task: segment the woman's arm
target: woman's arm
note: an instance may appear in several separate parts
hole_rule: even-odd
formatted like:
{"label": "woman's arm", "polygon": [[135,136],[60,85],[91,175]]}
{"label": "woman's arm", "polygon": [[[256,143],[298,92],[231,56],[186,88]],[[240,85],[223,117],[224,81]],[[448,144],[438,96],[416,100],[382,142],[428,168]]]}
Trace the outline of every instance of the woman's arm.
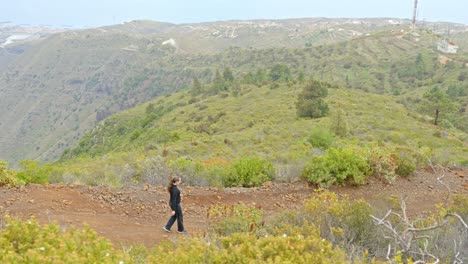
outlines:
{"label": "woman's arm", "polygon": [[177,187],[175,186],[174,185],[171,189],[170,196],[170,206],[173,212],[174,211],[175,211],[177,204],[177,199],[178,193],[180,193]]}

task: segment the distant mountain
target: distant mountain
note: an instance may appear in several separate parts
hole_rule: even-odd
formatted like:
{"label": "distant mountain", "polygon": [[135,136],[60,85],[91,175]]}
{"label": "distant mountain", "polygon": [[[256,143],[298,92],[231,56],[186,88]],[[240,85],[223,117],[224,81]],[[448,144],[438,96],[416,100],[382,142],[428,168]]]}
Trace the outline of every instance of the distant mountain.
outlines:
{"label": "distant mountain", "polygon": [[[206,83],[213,78],[215,70],[230,66],[237,77],[259,69],[269,69],[274,63],[281,63],[289,66],[295,75],[301,73],[354,88],[375,92],[391,92],[395,89],[409,89],[413,84],[426,85],[430,82],[407,77],[395,81],[391,76],[398,75],[398,64],[409,68],[419,53],[424,53],[432,60],[438,56],[434,51],[435,44],[441,37],[425,31],[420,31],[420,37],[408,34],[409,21],[396,19],[341,19],[312,18],[308,19],[233,21],[178,25],[148,21],[135,21],[114,26],[82,30],[69,30],[50,35],[46,34],[32,41],[19,40],[0,48],[0,63],[4,62],[0,72],[0,158],[12,162],[24,159],[53,160],[60,156],[64,150],[80,139],[84,132],[109,115],[148,101],[160,95],[180,90],[190,85],[194,76]],[[443,32],[446,25],[450,25],[452,38],[467,32],[467,26],[458,24],[425,23],[424,27]],[[452,58],[460,63],[466,63],[466,39],[460,38],[460,52]],[[452,74],[439,74],[439,69],[433,69],[436,77],[442,82],[456,78],[456,68]],[[10,40],[7,33],[0,40],[4,44]],[[8,57],[14,49],[19,49],[13,57]]]}
{"label": "distant mountain", "polygon": [[38,41],[44,39],[53,34],[65,31],[65,29],[59,28],[44,27],[34,26],[18,26],[12,25],[8,23],[0,23],[0,70],[6,67],[7,63],[15,59],[15,57],[23,53],[24,52]]}

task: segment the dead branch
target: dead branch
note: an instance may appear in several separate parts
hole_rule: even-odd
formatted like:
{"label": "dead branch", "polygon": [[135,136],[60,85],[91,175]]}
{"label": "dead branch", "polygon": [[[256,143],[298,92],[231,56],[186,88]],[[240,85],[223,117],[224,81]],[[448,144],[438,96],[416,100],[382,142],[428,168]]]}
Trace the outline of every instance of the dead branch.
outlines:
{"label": "dead branch", "polygon": [[[446,213],[441,220],[429,226],[416,228],[413,221],[412,223],[408,218],[407,213],[406,198],[401,197],[400,201],[401,215],[390,210],[381,218],[370,215],[376,225],[380,225],[386,228],[391,233],[391,237],[383,236],[388,239],[393,239],[404,255],[408,255],[409,254],[422,256],[422,259],[413,263],[426,263],[426,258],[432,258],[434,264],[439,263],[440,259],[428,251],[428,246],[431,236],[423,234],[419,235],[421,233],[441,228],[449,223],[448,218],[452,217],[456,219],[461,223],[465,230],[468,230],[468,226],[461,216],[455,213]],[[448,184],[443,181],[445,177],[445,168],[438,166],[442,172],[437,181],[447,189],[447,196],[445,200],[445,208],[448,210],[451,199],[451,190]],[[414,241],[424,239],[423,248],[419,247],[419,252],[414,251],[410,251]],[[457,243],[454,239],[455,252],[454,263],[464,263],[460,258],[460,253],[457,249]],[[394,226],[390,220],[388,219],[390,215],[395,215],[403,226],[403,228],[398,228],[398,224]],[[389,244],[386,257],[389,262],[391,262],[391,257],[392,245]],[[434,173],[438,173],[438,171],[429,159],[428,160],[431,168]]]}

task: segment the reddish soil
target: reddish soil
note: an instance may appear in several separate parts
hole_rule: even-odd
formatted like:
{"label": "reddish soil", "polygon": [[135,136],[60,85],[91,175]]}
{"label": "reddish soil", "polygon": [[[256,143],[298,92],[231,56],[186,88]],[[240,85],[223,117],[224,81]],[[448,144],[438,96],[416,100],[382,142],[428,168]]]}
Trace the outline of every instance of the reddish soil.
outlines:
{"label": "reddish soil", "polygon": [[[33,215],[42,223],[57,222],[61,227],[80,226],[85,222],[100,234],[117,244],[140,243],[151,246],[163,240],[176,238],[180,235],[175,232],[165,233],[162,228],[169,216],[169,209],[167,205],[168,195],[163,186],[146,186],[139,188],[126,188],[115,190],[103,187],[67,186],[55,185],[33,185],[14,189],[0,188],[0,218],[5,215],[17,216],[23,219]],[[234,204],[240,202],[251,204],[263,209],[267,218],[284,211],[301,207],[306,198],[313,196],[314,188],[303,182],[290,184],[268,184],[259,188],[229,188],[221,190],[209,188],[181,186],[184,197],[182,203],[186,228],[190,235],[205,232],[208,227],[206,214],[209,207],[215,204]],[[408,178],[399,178],[391,185],[374,178],[368,184],[358,187],[334,187],[330,189],[336,193],[349,195],[353,199],[363,198],[378,206],[390,206],[381,202],[390,196],[407,197],[408,213],[414,215],[434,210],[436,203],[444,202],[448,192],[446,188],[437,182],[436,178],[441,175],[428,170],[421,170]],[[468,169],[453,168],[446,170],[444,181],[450,188],[453,194],[468,195]]]}

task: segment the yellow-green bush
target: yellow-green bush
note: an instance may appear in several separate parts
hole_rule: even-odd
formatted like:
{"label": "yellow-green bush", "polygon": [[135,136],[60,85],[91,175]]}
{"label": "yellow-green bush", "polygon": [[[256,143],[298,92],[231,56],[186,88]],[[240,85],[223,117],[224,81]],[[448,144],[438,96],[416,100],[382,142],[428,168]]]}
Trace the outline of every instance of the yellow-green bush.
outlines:
{"label": "yellow-green bush", "polygon": [[313,147],[322,149],[326,149],[333,143],[334,139],[334,137],[332,133],[328,130],[324,128],[320,127],[316,127],[311,130],[311,133],[308,139],[308,142],[312,144]]}
{"label": "yellow-green bush", "polygon": [[274,234],[279,234],[283,232],[289,235],[292,230],[304,236],[310,235],[311,231],[310,226],[312,225],[317,226],[320,236],[333,244],[346,250],[352,259],[370,256],[372,257],[378,255],[379,248],[385,248],[385,242],[379,235],[377,227],[375,226],[370,217],[372,210],[371,206],[363,200],[353,201],[346,197],[338,197],[335,193],[325,190],[318,190],[313,197],[305,201],[305,208],[292,212],[286,212],[274,219],[271,224],[267,227],[267,231]]}
{"label": "yellow-green bush", "polygon": [[452,205],[450,209],[451,211],[459,214],[465,219],[467,219],[468,217],[468,196],[462,195],[455,195],[453,199],[453,201]]}
{"label": "yellow-green bush", "polygon": [[122,252],[114,249],[112,244],[107,240],[96,235],[96,232],[87,227],[80,230],[74,228],[63,232],[57,224],[51,224],[42,226],[33,218],[23,221],[6,217],[6,227],[0,230],[0,263],[106,263],[131,263],[130,257]]}
{"label": "yellow-green bush", "polygon": [[7,187],[14,187],[20,185],[20,181],[17,180],[16,176],[16,172],[8,169],[8,163],[0,160],[0,187],[6,186]]}
{"label": "yellow-green bush", "polygon": [[329,191],[323,191],[319,190],[313,198],[307,200],[305,204],[305,213],[311,217],[313,223],[321,227],[321,233],[323,237],[328,239],[333,242],[352,241],[357,244],[369,246],[375,242],[376,228],[370,217],[372,212],[371,207],[368,203],[363,200],[359,200],[351,201],[347,196],[339,197],[334,193]]}
{"label": "yellow-green bush", "polygon": [[347,148],[340,149],[330,148],[324,156],[313,156],[311,160],[305,165],[302,176],[312,183],[327,187],[333,184],[344,184],[345,182],[349,182],[353,184],[363,184],[366,180],[369,169],[368,164],[364,158],[351,149]]}
{"label": "yellow-green bush", "polygon": [[48,182],[48,179],[55,169],[54,165],[48,164],[44,164],[42,167],[37,161],[29,160],[23,160],[19,162],[20,169],[22,170],[17,173],[16,177],[26,183],[38,183],[40,184]]}
{"label": "yellow-green bush", "polygon": [[383,146],[376,146],[374,145],[367,148],[367,158],[372,174],[372,175],[383,178],[389,182],[393,182],[397,176],[396,171],[399,166],[398,161],[398,155],[389,149]]}
{"label": "yellow-green bush", "polygon": [[243,232],[250,232],[254,233],[260,226],[263,220],[263,211],[254,207],[255,206],[250,206],[240,203],[236,205],[216,205],[209,208],[207,215],[210,222],[212,228],[217,234],[222,235],[229,235],[234,233]]}
{"label": "yellow-green bush", "polygon": [[173,262],[182,263],[275,263],[348,263],[346,255],[342,250],[334,249],[331,243],[322,239],[318,234],[306,237],[299,235],[275,235],[260,237],[251,234],[243,233],[237,233],[227,237],[222,237],[217,240],[213,241],[202,239],[193,239],[182,241],[174,245],[167,243],[160,245],[154,250],[149,258],[149,263],[169,263]]}
{"label": "yellow-green bush", "polygon": [[274,168],[271,162],[267,160],[256,157],[251,158],[241,158],[234,162],[229,173],[224,180],[225,186],[236,186],[251,187],[258,186],[265,182],[273,179],[274,173]]}

